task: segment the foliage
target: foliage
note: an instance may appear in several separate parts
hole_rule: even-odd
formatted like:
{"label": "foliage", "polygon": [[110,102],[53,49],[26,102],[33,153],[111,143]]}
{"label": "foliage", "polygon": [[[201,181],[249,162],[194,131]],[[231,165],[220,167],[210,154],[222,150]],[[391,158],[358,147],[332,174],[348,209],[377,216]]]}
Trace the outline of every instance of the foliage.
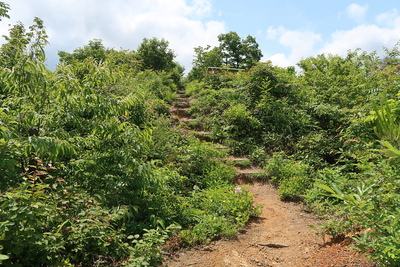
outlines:
{"label": "foliage", "polygon": [[226,184],[234,178],[235,172],[233,168],[222,163],[218,158],[220,158],[224,155],[223,152],[215,150],[213,146],[202,143],[197,139],[194,139],[185,146],[180,147],[177,154],[175,155],[175,159],[178,170],[181,175],[188,177],[186,187],[203,189],[217,185]]}
{"label": "foliage", "polygon": [[387,157],[400,157],[400,152],[399,148],[400,142],[400,126],[397,120],[398,106],[397,101],[392,100],[390,101],[386,100],[385,92],[383,92],[381,98],[381,108],[375,107],[374,118],[375,116],[376,124],[374,128],[375,132],[381,139],[381,143],[385,148],[384,152],[387,153]]}
{"label": "foliage", "polygon": [[[398,244],[394,237],[398,236],[397,211],[391,202],[398,199],[398,188],[396,178],[399,146],[398,65],[399,51],[398,45],[391,49],[386,49],[388,56],[382,60],[374,53],[368,54],[360,50],[350,51],[343,57],[335,55],[323,55],[307,58],[299,62],[301,72],[296,74],[292,68],[278,68],[269,63],[261,63],[240,74],[220,73],[197,78],[203,83],[193,84],[192,93],[196,98],[191,110],[192,114],[204,121],[205,128],[211,132],[216,140],[231,147],[235,153],[247,155],[265,168],[265,175],[278,186],[281,198],[293,200],[303,199],[314,211],[331,220],[323,227],[325,232],[334,236],[361,232],[365,234],[354,236],[358,243],[358,248],[369,253],[374,260],[383,264],[397,265]],[[232,48],[238,43],[238,38],[232,38]],[[209,50],[198,50],[204,57]],[[381,154],[389,158],[382,161]]]}
{"label": "foliage", "polygon": [[332,105],[337,105],[341,108],[344,107],[351,108],[358,104],[365,102],[369,90],[366,78],[370,75],[371,70],[375,69],[379,61],[375,53],[368,54],[359,50],[349,51],[346,57],[342,57],[335,55],[326,55],[322,54],[315,57],[310,57],[297,63],[302,70],[302,76],[305,86],[309,86],[309,97],[317,102],[328,103]]}
{"label": "foliage", "polygon": [[[225,212],[215,222],[212,236],[224,235],[219,228],[239,229],[253,212],[251,197],[242,198],[234,195],[230,185],[235,173],[234,168],[219,159],[224,155],[212,146],[180,133],[170,122],[169,105],[183,85],[181,78],[183,69],[173,62],[162,70],[143,69],[137,52],[107,50],[97,39],[71,53],[60,53],[60,63],[54,72],[47,70],[44,64],[47,36],[41,21],[35,18],[35,24],[27,30],[21,22],[11,28],[5,44],[1,46],[0,88],[0,169],[2,173],[0,187],[0,260],[4,266],[78,266],[155,265],[162,261],[162,246],[170,236],[178,237],[180,228],[195,240],[203,240],[203,230],[190,232],[201,222],[193,218],[193,212],[203,212],[197,202],[204,196],[213,195],[212,191],[197,197],[198,190],[206,192],[215,187],[229,187],[232,192],[222,197],[229,199],[229,208],[233,209],[239,203],[240,210]],[[209,218],[214,212],[211,206],[202,218]]]}
{"label": "foliage", "polygon": [[8,14],[9,9],[10,9],[8,4],[3,2],[0,2],[0,22],[2,17],[9,18],[10,18]]}
{"label": "foliage", "polygon": [[71,64],[75,61],[77,62],[82,61],[88,58],[92,59],[98,63],[105,61],[106,57],[106,50],[100,39],[95,39],[89,41],[88,45],[84,46],[83,48],[79,48],[75,49],[73,53],[63,52],[65,51],[59,51],[58,53],[60,60],[61,63],[67,63]]}
{"label": "foliage", "polygon": [[201,80],[205,75],[208,67],[222,67],[222,54],[221,50],[217,47],[212,48],[208,45],[207,47],[203,47],[199,46],[194,48],[195,56],[193,60],[193,65],[191,70],[188,75],[188,79],[191,81],[197,80]]}
{"label": "foliage", "polygon": [[[231,182],[236,174],[233,166],[222,161],[227,153],[216,149],[214,145],[200,141],[191,134],[183,134],[171,123],[169,106],[176,97],[176,91],[184,89],[183,68],[174,61],[175,55],[166,40],[145,39],[136,51],[106,49],[98,38],[70,53],[60,51],[60,63],[54,73],[46,69],[44,49],[48,38],[42,21],[35,17],[33,25],[27,28],[20,22],[11,27],[0,50],[0,241],[0,262],[6,266],[114,266],[118,265],[153,266],[162,263],[162,250],[194,245],[224,237],[233,237],[249,218],[258,214],[258,208],[252,206],[252,196],[245,190],[236,190]],[[356,50],[344,56],[324,55],[307,58],[299,62],[300,72],[296,73],[294,67],[280,68],[268,62],[258,63],[261,53],[254,38],[250,36],[243,40],[235,32],[219,35],[220,47],[195,48],[194,67],[188,78],[187,92],[195,98],[189,112],[201,121],[205,131],[210,131],[213,139],[230,147],[234,154],[248,156],[266,170],[263,176],[279,187],[280,197],[285,200],[304,200],[308,206],[329,220],[320,228],[327,233],[336,236],[352,233],[357,248],[368,253],[378,264],[399,265],[399,154],[399,48],[386,49],[387,57],[381,59],[374,53],[369,54]],[[208,65],[249,69],[238,73],[223,72],[206,75]],[[0,1],[0,18],[8,18],[9,5]]]}
{"label": "foliage", "polygon": [[301,162],[296,161],[286,158],[286,155],[282,152],[278,153],[275,153],[268,161],[265,168],[265,173],[267,177],[271,182],[279,187],[279,192],[281,200],[294,200],[301,199],[306,190],[309,189],[312,183],[312,179],[310,166]]}
{"label": "foliage", "polygon": [[398,253],[400,245],[397,238],[400,232],[398,225],[399,219],[399,211],[395,201],[399,196],[398,169],[390,166],[391,164],[386,161],[380,164],[378,168],[370,169],[368,174],[363,174],[363,182],[354,185],[346,190],[339,189],[343,187],[335,181],[329,185],[321,184],[319,186],[321,194],[335,200],[340,207],[335,216],[337,219],[323,226],[324,230],[337,235],[347,231],[355,232],[354,238],[357,242],[355,247],[365,252],[370,252],[369,256],[378,262],[392,266],[398,265],[400,261]]}
{"label": "foliage", "polygon": [[180,235],[184,242],[190,245],[202,243],[207,243],[219,237],[231,238],[237,235],[238,228],[244,226],[250,217],[259,214],[259,209],[252,206],[252,197],[247,191],[243,190],[242,193],[235,193],[234,186],[218,186],[205,190],[194,191],[193,196],[187,204],[190,208],[188,211],[196,224],[189,229],[183,231]]}
{"label": "foliage", "polygon": [[236,32],[231,32],[217,36],[220,43],[219,47],[222,53],[222,60],[224,64],[228,66],[232,66],[236,68],[249,68],[253,66],[255,62],[259,62],[263,55],[259,48],[255,38],[249,35],[243,41]]}
{"label": "foliage", "polygon": [[231,67],[243,69],[249,69],[258,63],[263,55],[255,38],[249,35],[245,39],[241,39],[237,33],[232,31],[218,36],[219,46],[213,47],[209,46],[203,47],[200,46],[195,48],[195,58],[193,61],[193,69],[188,73],[188,78],[190,81],[197,80],[201,80],[206,77],[208,67]]}
{"label": "foliage", "polygon": [[380,142],[383,148],[381,150],[389,159],[382,159],[381,155],[365,151],[363,155],[357,155],[358,161],[354,169],[343,166],[340,170],[325,170],[323,176],[320,175],[316,181],[316,187],[308,193],[307,199],[317,210],[327,212],[331,214],[332,221],[321,226],[324,231],[337,236],[347,232],[353,232],[353,239],[357,242],[355,247],[365,252],[375,261],[383,265],[397,266],[400,261],[398,254],[400,246],[397,238],[400,232],[398,227],[399,211],[395,203],[399,197],[398,164],[399,155],[397,149],[399,137],[397,133],[398,129],[397,121],[395,116],[396,102],[386,100],[385,94],[381,94],[381,107],[375,106],[375,110],[368,118],[369,122],[374,122],[376,134],[381,138]]}
{"label": "foliage", "polygon": [[112,211],[104,208],[95,200],[79,189],[69,186],[64,179],[55,177],[50,174],[54,168],[42,165],[40,162],[36,170],[24,173],[22,178],[23,182],[16,188],[8,191],[1,195],[0,203],[1,219],[1,237],[0,244],[10,259],[5,262],[5,266],[34,266],[45,264],[58,265],[80,263],[92,265],[96,262],[115,262],[127,256],[128,249],[123,240],[123,235],[115,230],[115,222],[121,218],[126,213],[126,209],[122,207],[118,210]]}
{"label": "foliage", "polygon": [[[46,32],[42,20],[36,17],[34,20],[34,24],[29,27],[29,31],[27,32],[24,25],[20,22],[13,26],[9,31],[9,36],[4,36],[6,43],[1,46],[1,53],[0,66],[10,69],[14,67],[20,69],[25,67],[29,68],[29,63],[28,59],[43,63],[45,60],[44,46],[48,44]],[[27,76],[29,72],[22,74],[21,72],[22,78]],[[25,61],[20,59],[25,58]]]}
{"label": "foliage", "polygon": [[173,60],[174,60],[175,56],[174,51],[168,48],[169,42],[164,39],[160,40],[156,38],[147,39],[149,38],[144,38],[142,42],[139,46],[137,50],[138,58],[143,61],[144,66],[147,68],[159,71],[166,70],[170,70],[174,68],[176,64]]}
{"label": "foliage", "polygon": [[176,232],[181,227],[174,225],[169,225],[165,230],[161,229],[153,229],[147,230],[146,228],[141,240],[139,235],[132,236],[128,236],[128,239],[132,239],[135,245],[132,249],[132,253],[130,258],[123,265],[130,266],[158,266],[163,262],[162,253],[162,244],[166,241],[170,234]]}
{"label": "foliage", "polygon": [[176,56],[173,50],[169,48],[169,42],[164,39],[150,38],[152,39],[144,38],[142,42],[137,49],[135,57],[140,60],[144,69],[153,70],[157,72],[163,72],[168,74],[170,78],[177,87],[178,90],[183,90],[183,84],[181,80],[184,72],[184,67],[178,63],[174,61]]}

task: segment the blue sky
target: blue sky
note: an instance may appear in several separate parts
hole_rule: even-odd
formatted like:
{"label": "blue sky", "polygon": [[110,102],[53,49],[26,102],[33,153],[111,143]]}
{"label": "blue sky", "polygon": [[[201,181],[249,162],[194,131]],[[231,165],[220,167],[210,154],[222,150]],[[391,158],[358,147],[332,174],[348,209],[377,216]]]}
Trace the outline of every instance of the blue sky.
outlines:
{"label": "blue sky", "polygon": [[48,65],[53,69],[58,61],[57,50],[72,52],[76,47],[81,47],[94,38],[102,39],[107,48],[121,48],[135,50],[144,38],[165,38],[177,55],[176,59],[189,71],[194,55],[194,46],[218,45],[217,35],[235,30],[243,39],[248,35],[255,37],[264,55],[262,61],[271,60],[275,65],[284,66],[294,65],[303,58],[324,53],[345,55],[347,51],[359,48],[368,52],[376,51],[381,54],[382,47],[393,47],[400,39],[400,5],[393,0],[367,1],[338,0],[332,1],[310,0],[282,0],[278,1],[266,0],[228,1],[222,0],[14,0],[0,0],[9,4],[11,8],[11,20],[5,19],[0,22],[0,35],[6,34],[10,24],[20,21],[28,27],[36,15],[43,20],[50,38],[50,44],[47,49]]}

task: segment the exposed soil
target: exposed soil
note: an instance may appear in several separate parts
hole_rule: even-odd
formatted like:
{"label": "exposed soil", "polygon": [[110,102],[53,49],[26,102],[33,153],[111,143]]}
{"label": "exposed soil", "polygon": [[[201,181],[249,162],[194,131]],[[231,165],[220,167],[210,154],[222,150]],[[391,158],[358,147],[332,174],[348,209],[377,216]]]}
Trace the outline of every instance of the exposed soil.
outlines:
{"label": "exposed soil", "polygon": [[[321,221],[312,214],[304,211],[302,204],[290,202],[281,202],[277,190],[270,184],[253,183],[246,180],[246,175],[263,171],[253,165],[243,169],[238,168],[237,184],[253,194],[255,205],[261,204],[263,206],[261,215],[249,222],[236,239],[215,241],[207,245],[179,251],[172,255],[166,256],[165,266],[173,267],[184,266],[218,267],[227,266],[250,266],[311,267],[370,267],[374,266],[369,259],[349,247],[350,240],[332,241],[329,236],[324,237],[317,235],[315,230],[311,229],[309,225],[318,225]],[[179,122],[185,123],[193,119],[186,115],[188,105],[182,104],[184,109],[175,106],[171,107],[171,112],[179,117]],[[184,101],[184,94],[178,101]],[[207,132],[198,132],[203,135]]]}
{"label": "exposed soil", "polygon": [[255,204],[263,204],[262,213],[258,218],[253,219],[235,240],[221,240],[199,247],[181,251],[169,257],[164,266],[174,267],[181,266],[273,266],[288,267],[319,266],[323,267],[336,266],[352,266],[367,267],[374,266],[368,259],[349,247],[349,242],[330,242],[330,238],[317,235],[315,230],[311,229],[308,225],[315,225],[320,222],[314,215],[304,211],[301,204],[281,201],[275,188],[269,184],[254,183],[243,187],[254,195]]}

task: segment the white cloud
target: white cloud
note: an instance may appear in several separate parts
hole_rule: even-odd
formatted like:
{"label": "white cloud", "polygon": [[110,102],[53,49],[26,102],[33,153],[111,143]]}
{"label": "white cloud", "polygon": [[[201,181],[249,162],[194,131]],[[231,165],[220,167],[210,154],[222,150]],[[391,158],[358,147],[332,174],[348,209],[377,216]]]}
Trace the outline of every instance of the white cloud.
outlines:
{"label": "white cloud", "polygon": [[274,64],[282,66],[287,66],[296,64],[301,59],[312,55],[316,44],[322,41],[321,36],[311,31],[291,30],[285,28],[281,26],[277,28],[271,27],[267,30],[267,39],[278,40],[280,44],[290,49],[290,55],[278,54],[274,55],[267,58],[267,60],[271,60]]}
{"label": "white cloud", "polygon": [[[270,26],[267,31],[267,39],[277,39],[278,37],[278,29],[274,27]],[[279,27],[282,28],[284,27]]]}
{"label": "white cloud", "polygon": [[383,13],[379,14],[376,18],[376,22],[381,25],[389,27],[400,27],[400,17],[397,9],[391,9],[393,10]]}
{"label": "white cloud", "polygon": [[331,34],[331,40],[319,51],[322,52],[343,55],[347,53],[348,50],[353,50],[359,48],[365,51],[370,52],[376,51],[381,54],[383,47],[392,48],[400,39],[400,16],[396,8],[392,10],[384,13],[378,14],[375,20],[377,24],[360,25],[349,30],[340,30]]}
{"label": "white cloud", "polygon": [[354,20],[359,23],[363,22],[364,19],[368,9],[368,5],[364,5],[364,6],[357,4],[351,4],[346,8],[346,12],[349,18],[353,19]]}
{"label": "white cloud", "polygon": [[266,58],[264,61],[270,60],[268,61],[270,61],[275,65],[283,67],[292,66],[295,64],[289,60],[286,55],[282,53],[278,53]]}
{"label": "white cloud", "polygon": [[343,55],[346,54],[349,49],[353,50],[359,48],[365,51],[371,52],[374,51],[381,51],[383,46],[391,47],[400,39],[398,34],[400,29],[395,29],[381,28],[376,25],[361,25],[349,30],[343,30],[334,32],[331,36],[332,40],[326,44],[320,51],[322,53],[327,53]]}
{"label": "white cloud", "polygon": [[[290,50],[287,54],[279,53],[265,58],[282,67],[290,65],[295,65],[300,60],[309,56],[314,56],[323,53],[345,56],[349,50],[360,49],[367,52],[371,52],[376,51],[379,55],[383,56],[383,47],[392,48],[400,39],[400,15],[396,8],[390,11],[376,15],[375,20],[376,24],[362,24],[350,29],[337,30],[329,35],[323,40],[320,34],[309,31],[289,30],[283,27],[269,27],[267,31],[267,39],[279,41],[278,42]],[[361,20],[364,16],[368,6],[361,6],[354,4],[347,8],[348,14],[357,19]]]}
{"label": "white cloud", "polygon": [[[90,40],[95,38],[102,39],[105,46],[112,48],[136,49],[144,38],[165,38],[170,44],[170,48],[174,50],[178,56],[177,60],[188,69],[190,69],[195,46],[217,45],[217,35],[225,32],[225,23],[218,21],[213,21],[208,19],[211,13],[211,0],[194,0],[190,1],[180,0],[167,1],[163,0],[104,0],[100,1],[92,0],[32,0],[28,1],[16,0],[12,2],[10,15],[14,21],[10,23],[20,20],[27,26],[31,25],[35,16],[43,19],[50,38],[50,46],[47,51],[50,63],[56,63],[58,59],[56,52],[58,50],[71,51],[86,44]],[[6,34],[7,31],[3,32],[0,28],[0,34]],[[7,25],[5,20],[0,24]]]}

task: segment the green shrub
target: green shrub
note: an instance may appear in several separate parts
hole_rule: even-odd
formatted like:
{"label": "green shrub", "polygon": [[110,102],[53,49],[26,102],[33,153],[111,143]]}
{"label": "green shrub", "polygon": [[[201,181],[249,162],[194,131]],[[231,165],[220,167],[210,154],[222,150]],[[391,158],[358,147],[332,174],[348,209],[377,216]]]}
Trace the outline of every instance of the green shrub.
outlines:
{"label": "green shrub", "polygon": [[119,220],[124,213],[124,209],[111,211],[101,207],[99,203],[82,192],[71,187],[63,186],[63,182],[49,176],[45,177],[52,184],[40,183],[40,175],[27,176],[28,182],[13,190],[1,195],[0,200],[0,217],[2,222],[0,226],[0,245],[3,253],[10,257],[4,262],[5,266],[27,266],[50,265],[54,266],[74,264],[92,265],[99,261],[110,263],[126,258],[129,254],[128,247],[124,244],[122,233],[115,228],[115,222]]}
{"label": "green shrub", "polygon": [[205,85],[204,82],[194,81],[192,81],[188,83],[185,90],[188,95],[197,95],[203,90],[204,90]]}
{"label": "green shrub", "polygon": [[367,253],[374,261],[383,265],[396,266],[400,264],[400,258],[398,252],[400,248],[400,243],[398,238],[400,235],[400,215],[397,201],[400,196],[399,170],[396,162],[391,166],[392,163],[385,160],[375,165],[371,163],[362,163],[365,165],[359,167],[365,171],[354,174],[341,172],[337,169],[322,171],[317,177],[314,188],[308,192],[306,200],[318,212],[325,215],[329,221],[319,226],[323,233],[331,235],[335,237],[349,233],[355,234],[353,237],[356,242],[354,246],[362,251]]}
{"label": "green shrub", "polygon": [[188,188],[192,188],[196,186],[202,189],[206,188],[216,183],[225,184],[233,179],[234,171],[233,173],[232,168],[221,162],[218,158],[222,158],[225,153],[217,150],[211,145],[201,142],[197,139],[193,139],[190,143],[180,148],[180,154],[175,155],[176,165],[180,174],[184,176],[188,177],[187,183]]}
{"label": "green shrub", "polygon": [[256,147],[252,152],[249,158],[257,164],[263,167],[266,166],[269,157],[268,155],[264,148],[258,147]]}
{"label": "green shrub", "polygon": [[253,207],[253,200],[252,195],[247,192],[245,188],[241,189],[241,193],[235,193],[235,188],[232,186],[220,186],[204,190],[194,192],[192,199],[188,199],[190,209],[188,210],[192,215],[196,222],[193,226],[188,229],[182,231],[180,237],[189,245],[204,243],[208,243],[216,238],[224,237],[229,238],[237,235],[238,230],[245,225],[251,216],[255,216],[259,214],[259,207]]}
{"label": "green shrub", "polygon": [[[247,109],[244,104],[237,104],[231,106],[223,111],[222,117],[225,121],[224,130],[228,133],[228,137],[236,140],[240,140],[243,138],[251,138],[258,129],[258,127],[260,124],[258,120],[253,116],[251,114]],[[248,139],[246,143],[250,143]]]}
{"label": "green shrub", "polygon": [[313,179],[311,175],[311,170],[310,166],[304,163],[287,158],[284,152],[280,152],[274,154],[268,161],[268,163],[265,169],[266,174],[269,178],[273,184],[279,186],[279,193],[282,200],[287,200],[291,199],[294,200],[302,198],[303,194],[306,193],[306,190],[311,187]]}
{"label": "green shrub", "polygon": [[171,235],[177,232],[181,228],[175,225],[171,225],[164,229],[151,229],[149,230],[145,229],[141,239],[139,235],[132,236],[128,236],[128,239],[132,239],[132,243],[135,245],[131,249],[131,255],[128,261],[124,262],[123,266],[133,266],[137,267],[144,266],[160,266],[163,260],[163,255],[162,246],[168,238]]}
{"label": "green shrub", "polygon": [[308,175],[302,175],[300,176],[294,176],[289,179],[282,180],[279,184],[279,193],[280,199],[285,200],[298,200],[302,199],[307,190],[311,185],[312,181],[312,178]]}

